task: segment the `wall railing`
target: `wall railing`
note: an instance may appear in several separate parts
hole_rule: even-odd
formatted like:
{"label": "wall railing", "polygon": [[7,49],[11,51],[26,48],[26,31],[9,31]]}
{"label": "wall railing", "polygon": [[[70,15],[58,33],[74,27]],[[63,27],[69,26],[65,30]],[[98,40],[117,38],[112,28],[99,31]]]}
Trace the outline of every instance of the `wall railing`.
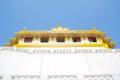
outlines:
{"label": "wall railing", "polygon": [[35,49],[37,48],[33,49],[35,48],[30,49],[32,48],[28,49],[22,48],[6,47],[0,47],[0,51],[6,51],[19,52],[31,54],[39,54],[48,53],[55,54],[53,53],[58,54],[59,53],[60,54],[69,53],[67,54],[74,53],[72,54],[79,53],[120,53],[120,49],[88,49],[76,48],[72,49],[74,48],[67,48],[69,49],[65,48],[59,48],[61,49],[55,48],[43,48]]}
{"label": "wall railing", "polygon": [[[9,75],[9,79],[10,78],[9,80],[118,80],[120,79],[120,75],[118,74],[94,74],[90,75],[42,75],[44,76],[40,75]],[[7,76],[5,75],[6,76],[2,76],[3,78],[1,78],[0,79],[1,80],[6,80],[6,78],[3,77],[5,77]]]}

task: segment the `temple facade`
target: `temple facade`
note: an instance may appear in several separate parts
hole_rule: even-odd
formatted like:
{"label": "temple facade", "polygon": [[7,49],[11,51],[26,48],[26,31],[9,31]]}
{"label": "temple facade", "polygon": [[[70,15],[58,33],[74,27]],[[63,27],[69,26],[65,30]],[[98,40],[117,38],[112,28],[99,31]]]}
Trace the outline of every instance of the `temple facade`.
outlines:
{"label": "temple facade", "polygon": [[15,32],[15,38],[10,38],[10,43],[5,43],[4,46],[0,47],[0,80],[120,80],[120,49],[116,49],[115,46],[116,42],[111,42],[111,37],[106,37],[105,34],[107,33],[98,30],[93,27],[91,30],[71,30],[67,28],[63,28],[59,24],[58,27],[50,30],[27,30],[25,27],[22,31],[18,32]]}

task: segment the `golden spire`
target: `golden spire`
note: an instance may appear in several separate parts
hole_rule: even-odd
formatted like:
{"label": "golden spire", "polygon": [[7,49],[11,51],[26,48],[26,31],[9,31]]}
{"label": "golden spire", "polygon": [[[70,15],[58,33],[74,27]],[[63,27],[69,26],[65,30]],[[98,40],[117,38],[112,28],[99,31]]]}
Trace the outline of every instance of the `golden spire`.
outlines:
{"label": "golden spire", "polygon": [[22,31],[24,32],[28,31],[26,29],[26,25]]}
{"label": "golden spire", "polygon": [[93,24],[92,29],[93,30],[97,30]]}
{"label": "golden spire", "polygon": [[58,24],[58,28],[62,28],[59,22]]}

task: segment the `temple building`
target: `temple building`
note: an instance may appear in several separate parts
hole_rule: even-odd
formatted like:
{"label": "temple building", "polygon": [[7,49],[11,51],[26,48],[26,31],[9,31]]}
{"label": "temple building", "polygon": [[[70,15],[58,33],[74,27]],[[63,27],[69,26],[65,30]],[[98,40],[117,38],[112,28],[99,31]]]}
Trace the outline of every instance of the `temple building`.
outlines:
{"label": "temple building", "polygon": [[116,42],[111,42],[111,37],[106,37],[105,34],[107,33],[98,30],[93,27],[91,30],[71,30],[67,28],[64,28],[59,25],[57,26],[59,27],[53,28],[50,30],[27,30],[25,27],[22,31],[18,32],[15,32],[15,38],[9,38],[10,42],[11,43],[5,43],[3,47],[2,45],[0,48],[0,80],[120,80],[120,49],[116,49],[115,46]]}

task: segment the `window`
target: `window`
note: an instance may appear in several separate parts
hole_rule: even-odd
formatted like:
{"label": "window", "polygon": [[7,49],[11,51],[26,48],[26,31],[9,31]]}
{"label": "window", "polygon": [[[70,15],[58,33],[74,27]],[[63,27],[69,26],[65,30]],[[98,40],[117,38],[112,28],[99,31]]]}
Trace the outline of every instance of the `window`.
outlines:
{"label": "window", "polygon": [[72,38],[73,42],[80,42],[81,40],[81,38],[79,37],[74,37]]}
{"label": "window", "polygon": [[88,37],[89,41],[92,42],[97,42],[97,41],[96,37]]}
{"label": "window", "polygon": [[31,37],[26,37],[24,40],[25,43],[31,43],[33,40],[33,38]]}
{"label": "window", "polygon": [[48,42],[49,40],[49,38],[47,37],[41,37],[41,42]]}
{"label": "window", "polygon": [[65,38],[63,37],[57,37],[57,42],[65,42]]}

